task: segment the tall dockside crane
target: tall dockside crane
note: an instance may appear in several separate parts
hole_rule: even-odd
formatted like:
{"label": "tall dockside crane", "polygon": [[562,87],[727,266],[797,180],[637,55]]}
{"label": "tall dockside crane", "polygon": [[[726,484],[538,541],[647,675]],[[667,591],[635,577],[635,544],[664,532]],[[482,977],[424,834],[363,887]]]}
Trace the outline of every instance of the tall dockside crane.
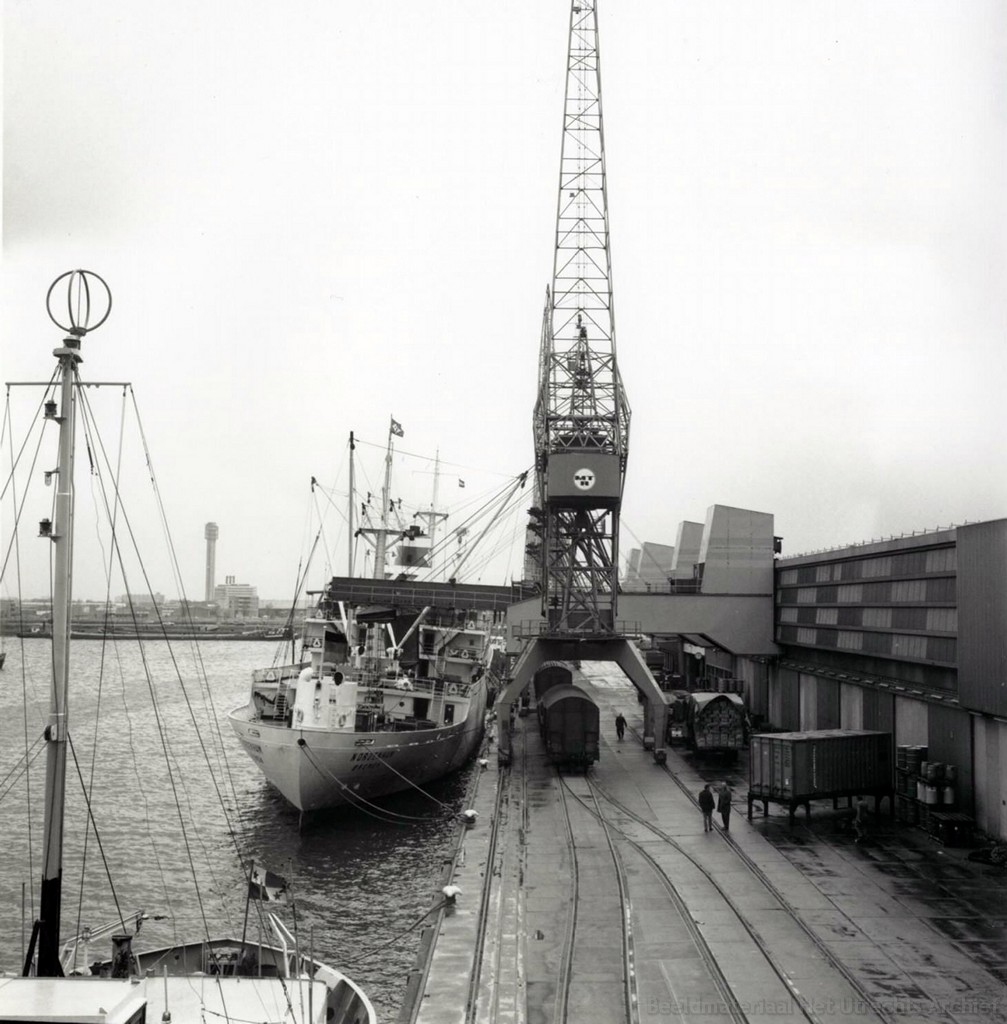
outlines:
{"label": "tall dockside crane", "polygon": [[627,640],[617,619],[619,516],[628,455],[630,410],[617,365],[596,0],[572,0],[571,7],[553,273],[543,315],[534,434],[538,504],[530,510],[542,589],[542,619],[528,635],[512,677],[499,695],[499,757],[509,761],[509,707],[540,667],[552,661],[600,660],[617,662],[648,700],[645,732],[659,759],[663,760],[664,706],[662,694],[635,646]]}
{"label": "tall dockside crane", "polygon": [[576,2],[571,12],[552,288],[547,290],[539,366],[539,391],[533,418],[538,494],[545,507],[534,511],[542,536],[540,574],[547,633],[612,633],[616,630],[619,514],[628,453],[630,411],[617,366],[597,23],[594,3]]}

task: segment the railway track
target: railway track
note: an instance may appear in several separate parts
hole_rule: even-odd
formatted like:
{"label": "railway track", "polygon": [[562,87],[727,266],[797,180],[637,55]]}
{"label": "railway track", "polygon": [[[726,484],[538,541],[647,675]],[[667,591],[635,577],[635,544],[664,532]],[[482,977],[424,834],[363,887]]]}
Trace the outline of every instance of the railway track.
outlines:
{"label": "railway track", "polygon": [[[584,1005],[591,1005],[597,1011],[602,1002],[609,1008],[605,1018],[615,1024],[621,1019],[634,1024],[639,1018],[633,959],[632,926],[628,880],[611,831],[585,775],[569,781],[557,772],[558,787],[563,809],[571,861],[569,910],[562,952],[558,967],[558,984],[553,1016],[554,1024],[566,1024],[584,1019]],[[603,967],[606,978],[597,981],[599,944],[610,952]],[[618,895],[618,913],[614,916],[607,905],[612,894]],[[582,876],[602,898],[581,891]],[[612,967],[622,977],[615,983],[608,976]],[[613,946],[621,951],[618,958],[611,953]],[[572,991],[576,979],[577,991]]]}
{"label": "railway track", "polygon": [[[802,1019],[811,1024],[823,1024],[822,1020],[810,1007],[782,966],[768,950],[765,942],[756,925],[718,881],[712,871],[671,836],[636,813],[608,793],[594,781],[588,781],[599,814],[606,818],[608,829],[620,836],[619,841],[631,848],[659,881],[702,960],[710,982],[714,987],[720,1002],[719,1011],[722,1016],[742,1024],[749,1019],[745,1006],[734,991],[715,953],[668,872],[640,839],[628,833],[626,820],[649,831],[691,864],[704,876],[733,914],[738,924],[751,939],[769,969],[790,993],[792,1010],[791,1019]],[[771,884],[750,860],[742,858],[753,875],[765,884]],[[616,811],[624,820],[614,821],[600,810],[602,802]],[[791,907],[790,914],[799,921],[796,911]]]}
{"label": "railway track", "polygon": [[528,807],[527,791],[528,763],[527,737],[523,729],[515,731],[511,754],[518,763],[507,769],[497,791],[487,857],[488,877],[484,881],[478,914],[477,933],[464,1019],[467,1024],[517,1024],[524,1020],[524,996],[523,883],[525,862]]}
{"label": "railway track", "polygon": [[[739,881],[736,869],[728,886],[695,853],[620,800],[589,775],[564,777],[546,764],[534,721],[528,718],[514,732],[513,763],[498,789],[491,831],[487,876],[478,911],[478,933],[464,1024],[520,1024],[532,1020],[563,1024],[637,1024],[657,1013],[685,1023],[710,1017],[742,1024],[762,1015],[748,982],[756,976],[758,993],[773,993],[779,1005],[785,1000],[789,1018],[813,1024],[825,1024],[812,1001],[803,995],[759,930],[757,914],[735,896],[759,888],[807,932],[799,912],[730,838],[724,836],[751,881]],[[809,937],[870,1007],[870,999],[812,932]],[[655,938],[672,953],[655,952]],[[697,878],[702,884],[703,900],[697,904]]]}

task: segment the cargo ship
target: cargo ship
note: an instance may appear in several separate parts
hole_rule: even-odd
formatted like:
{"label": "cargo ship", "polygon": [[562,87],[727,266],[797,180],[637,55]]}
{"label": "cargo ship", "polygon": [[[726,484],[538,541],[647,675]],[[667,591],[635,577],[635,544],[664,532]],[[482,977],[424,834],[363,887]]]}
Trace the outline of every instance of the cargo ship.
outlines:
{"label": "cargo ship", "polygon": [[[342,602],[330,581],[303,625],[299,656],[290,663],[254,671],[248,700],[227,716],[243,748],[271,784],[301,813],[345,806],[366,808],[373,799],[426,784],[459,768],[473,756],[483,737],[488,696],[488,661],[491,651],[489,627],[472,616],[423,608],[399,622],[401,640],[395,634],[396,609],[356,608]],[[399,532],[388,526],[392,441],[402,430],[393,418],[388,433],[380,526],[366,531],[374,536],[376,576],[384,573],[388,537]]]}
{"label": "cargo ship", "polygon": [[473,622],[427,621],[422,611],[401,643],[386,648],[383,636],[390,622],[362,622],[353,610],[332,601],[327,591],[304,626],[300,659],[291,664],[254,671],[249,702],[231,711],[228,718],[246,752],[269,780],[301,813],[346,805],[364,807],[373,799],[423,784],[452,772],[470,759],[482,739],[488,695],[486,665],[490,633]]}

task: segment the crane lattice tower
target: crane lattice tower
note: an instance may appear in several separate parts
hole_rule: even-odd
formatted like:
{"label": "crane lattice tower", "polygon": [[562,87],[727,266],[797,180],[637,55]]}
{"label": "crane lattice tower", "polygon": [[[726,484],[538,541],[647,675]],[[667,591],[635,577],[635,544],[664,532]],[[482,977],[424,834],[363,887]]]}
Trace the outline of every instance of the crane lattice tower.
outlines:
{"label": "crane lattice tower", "polygon": [[540,350],[538,395],[533,418],[538,494],[544,507],[532,508],[533,528],[542,538],[539,551],[544,617],[548,633],[609,634],[616,633],[619,517],[628,453],[630,409],[617,366],[596,3],[574,0],[571,9],[552,288],[547,289]]}

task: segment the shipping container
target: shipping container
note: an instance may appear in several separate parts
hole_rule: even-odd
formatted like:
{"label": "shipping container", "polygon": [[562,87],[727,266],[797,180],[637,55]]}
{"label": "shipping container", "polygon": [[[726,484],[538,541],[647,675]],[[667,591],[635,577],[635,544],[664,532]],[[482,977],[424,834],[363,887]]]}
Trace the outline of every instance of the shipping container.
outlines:
{"label": "shipping container", "polygon": [[892,737],[890,733],[861,730],[829,730],[753,735],[750,740],[750,794],[757,798],[788,802],[800,802],[828,796],[876,794],[890,790],[892,783]]}
{"label": "shipping container", "polygon": [[540,702],[538,709],[540,729],[546,749],[547,760],[558,766],[586,770],[591,764],[599,759],[599,710],[589,694],[573,685],[551,687]]}

